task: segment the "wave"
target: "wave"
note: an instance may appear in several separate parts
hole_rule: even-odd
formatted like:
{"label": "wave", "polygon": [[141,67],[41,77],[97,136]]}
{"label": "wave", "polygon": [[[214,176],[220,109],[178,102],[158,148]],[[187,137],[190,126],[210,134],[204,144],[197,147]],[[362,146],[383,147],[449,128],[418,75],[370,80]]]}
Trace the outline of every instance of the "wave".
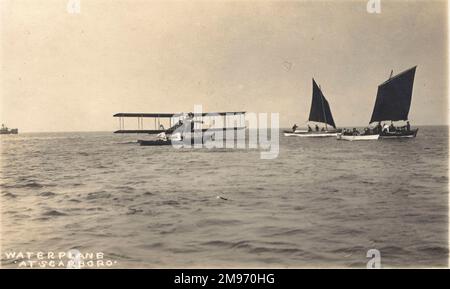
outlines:
{"label": "wave", "polygon": [[0,184],[0,187],[7,189],[10,188],[18,189],[23,188],[37,189],[47,187],[54,187],[58,185],[56,184],[43,184],[33,180],[25,181],[21,180],[13,184]]}
{"label": "wave", "polygon": [[207,220],[202,220],[198,222],[197,221],[197,226],[201,227],[212,226],[217,226],[215,225],[222,226],[227,226],[237,225],[243,223],[239,220],[220,219],[205,219]]}
{"label": "wave", "polygon": [[105,211],[105,209],[101,207],[90,207],[92,208],[87,208],[86,211]]}
{"label": "wave", "polygon": [[449,248],[448,247],[440,246],[422,246],[418,248],[418,250],[425,253],[429,255],[438,256],[448,256],[449,250]]}
{"label": "wave", "polygon": [[264,236],[267,237],[272,237],[285,236],[302,235],[307,234],[308,231],[304,229],[291,229],[293,230],[288,230],[280,232],[269,234]]}
{"label": "wave", "polygon": [[111,194],[105,191],[96,191],[98,192],[94,192],[88,193],[88,194],[86,198],[88,200],[105,199],[105,198],[107,199],[111,197]]}
{"label": "wave", "polygon": [[236,242],[217,240],[205,242],[200,245],[212,247],[217,247],[225,249],[243,249],[252,254],[260,254],[264,253],[293,255],[294,254],[299,255],[303,255],[308,253],[303,250],[296,247],[275,247],[263,245],[256,242],[251,241],[247,240],[236,241]]}
{"label": "wave", "polygon": [[163,201],[159,204],[164,205],[175,206],[179,206],[180,204],[180,203],[174,200],[165,200],[167,201]]}
{"label": "wave", "polygon": [[411,251],[403,247],[393,245],[389,245],[387,246],[381,247],[379,250],[383,255],[388,256],[392,255],[390,256],[406,255],[411,253]]}
{"label": "wave", "polygon": [[141,245],[138,247],[145,249],[156,249],[154,248],[158,249],[164,247],[164,243],[162,242],[156,242],[154,243]]}
{"label": "wave", "polygon": [[56,194],[50,191],[44,191],[46,192],[42,192],[37,195],[45,197],[55,196]]}
{"label": "wave", "polygon": [[142,213],[143,211],[142,209],[130,208],[129,208],[127,213],[125,214],[128,215],[134,215],[138,213]]}
{"label": "wave", "polygon": [[4,192],[1,194],[5,197],[11,198],[15,198],[18,196],[14,194],[9,192]]}
{"label": "wave", "polygon": [[43,188],[44,186],[44,185],[35,181],[30,181],[23,184],[20,183],[12,186],[10,187],[17,188]]}
{"label": "wave", "polygon": [[67,214],[60,212],[56,210],[50,210],[45,212],[41,215],[44,216],[67,216]]}
{"label": "wave", "polygon": [[135,188],[130,186],[120,186],[115,188],[118,190],[123,191],[126,193],[131,193],[135,191]]}

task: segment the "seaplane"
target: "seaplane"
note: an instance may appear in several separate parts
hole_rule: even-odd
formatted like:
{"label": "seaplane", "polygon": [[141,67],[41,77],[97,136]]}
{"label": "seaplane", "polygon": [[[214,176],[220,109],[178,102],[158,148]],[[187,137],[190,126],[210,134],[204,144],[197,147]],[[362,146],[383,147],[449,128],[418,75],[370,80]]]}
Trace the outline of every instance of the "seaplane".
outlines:
{"label": "seaplane", "polygon": [[[169,113],[117,113],[112,116],[119,119],[119,130],[115,131],[116,134],[146,134],[154,136],[152,139],[138,139],[137,142],[142,146],[161,146],[179,144],[193,144],[197,142],[202,144],[209,140],[213,140],[218,134],[225,140],[231,131],[234,137],[235,131],[241,130],[245,130],[245,111],[238,111],[236,112],[211,112],[207,113],[201,112]],[[137,118],[138,129],[125,129],[125,118]],[[153,119],[153,129],[144,129],[144,119]]]}
{"label": "seaplane", "polygon": [[[317,84],[313,77],[313,87],[312,100],[311,105],[310,112],[307,124],[307,129],[299,129],[295,124],[291,131],[284,131],[284,135],[289,137],[293,136],[300,137],[336,137],[339,130],[337,130],[331,111],[330,106],[323,93],[321,87],[317,85]],[[321,129],[319,125],[323,127]],[[312,124],[314,128],[311,127]]]}
{"label": "seaplane", "polygon": [[[351,130],[345,130],[337,135],[337,140],[347,140],[351,141],[406,138],[415,138],[419,128],[411,129],[408,117],[411,103],[416,66],[393,76],[392,70],[388,80],[379,85],[375,104],[369,126],[361,133],[355,129]],[[404,123],[400,126],[394,126],[394,121]]]}

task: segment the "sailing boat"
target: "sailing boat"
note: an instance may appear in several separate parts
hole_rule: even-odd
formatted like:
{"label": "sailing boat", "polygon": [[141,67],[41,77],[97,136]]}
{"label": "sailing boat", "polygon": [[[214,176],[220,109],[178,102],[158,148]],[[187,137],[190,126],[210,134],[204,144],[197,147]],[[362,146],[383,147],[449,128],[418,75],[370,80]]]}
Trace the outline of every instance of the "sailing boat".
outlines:
{"label": "sailing boat", "polygon": [[[317,84],[313,77],[313,90],[311,107],[308,122],[315,122],[316,123],[314,128],[311,128],[310,124],[308,123],[308,129],[304,130],[297,130],[295,125],[292,131],[284,131],[284,135],[287,136],[312,137],[324,137],[337,136],[337,132],[335,123],[333,117],[331,113],[330,107],[328,102],[324,96],[321,89]],[[322,128],[320,130],[318,123],[322,124]]]}
{"label": "sailing boat", "polygon": [[[379,86],[375,105],[370,124],[377,123],[377,127],[381,127],[381,122],[391,121],[391,125],[384,124],[379,137],[383,139],[390,138],[415,138],[419,128],[411,129],[409,124],[408,117],[411,103],[416,66],[415,66],[389,79]],[[401,121],[406,122],[406,125],[399,127],[395,127],[393,124],[394,121]]]}
{"label": "sailing boat", "polygon": [[[369,128],[366,128],[364,133],[361,134],[355,130],[338,134],[337,138],[345,140],[375,140],[379,138],[385,139],[388,138],[414,138],[417,134],[419,128],[411,129],[408,118],[411,102],[416,66],[391,77],[393,72],[387,81],[379,85],[375,104],[371,119],[369,123]],[[393,121],[405,121],[406,125],[399,127],[395,127]],[[391,122],[390,126],[385,122]]]}

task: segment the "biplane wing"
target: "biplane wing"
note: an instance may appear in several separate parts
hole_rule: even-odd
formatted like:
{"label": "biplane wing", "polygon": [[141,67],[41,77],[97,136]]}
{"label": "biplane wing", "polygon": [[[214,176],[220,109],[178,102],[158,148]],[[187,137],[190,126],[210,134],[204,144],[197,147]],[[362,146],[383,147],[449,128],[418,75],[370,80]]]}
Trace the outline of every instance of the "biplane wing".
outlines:
{"label": "biplane wing", "polygon": [[131,130],[120,129],[115,131],[114,132],[114,133],[129,134],[140,134],[138,133],[145,134],[158,134],[164,132],[166,132],[166,130],[147,130],[143,129]]}
{"label": "biplane wing", "polygon": [[171,118],[176,116],[180,116],[183,114],[179,113],[117,113],[112,116],[114,117],[120,117],[118,118],[124,117],[131,118],[135,117],[140,118]]}
{"label": "biplane wing", "polygon": [[194,116],[198,116],[221,115],[219,116],[232,115],[244,114],[247,112],[241,111],[237,112],[214,112],[192,113],[117,113],[112,116],[115,117],[126,117],[153,118],[166,118],[179,117],[185,115],[190,114]]}
{"label": "biplane wing", "polygon": [[[137,134],[141,133],[146,134],[159,134],[167,131],[164,129],[160,129],[156,128],[156,121],[162,119],[171,119],[175,117],[179,117],[183,115],[179,113],[117,113],[112,116],[119,118],[119,123],[120,129],[113,133],[128,134]],[[138,122],[138,129],[124,129],[124,122],[123,118],[137,118]],[[143,129],[143,118],[155,118],[155,129]]]}
{"label": "biplane wing", "polygon": [[[241,111],[236,112],[213,112],[191,113],[193,112],[185,113],[117,113],[112,116],[114,117],[118,117],[120,129],[113,133],[132,134],[136,134],[140,133],[149,134],[172,133],[176,129],[179,122],[187,118],[191,118],[193,122],[198,122],[194,118],[201,117],[212,117],[223,116],[226,124],[226,117],[233,116],[243,115],[247,112]],[[137,118],[138,124],[138,129],[125,129],[124,118]],[[144,125],[143,118],[154,118],[154,129],[144,129]],[[201,129],[202,132],[211,131],[220,131],[230,129],[241,129],[245,128],[245,124],[244,126],[241,125],[240,127],[228,128],[217,128]],[[169,119],[168,125],[170,128],[166,129],[161,125],[161,119]],[[241,119],[241,123],[243,122]]]}

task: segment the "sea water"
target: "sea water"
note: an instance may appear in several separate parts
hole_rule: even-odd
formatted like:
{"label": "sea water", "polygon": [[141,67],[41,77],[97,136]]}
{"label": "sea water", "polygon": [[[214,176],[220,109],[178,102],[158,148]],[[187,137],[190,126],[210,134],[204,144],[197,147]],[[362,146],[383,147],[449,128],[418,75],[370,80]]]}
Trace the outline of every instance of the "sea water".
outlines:
{"label": "sea water", "polygon": [[[261,159],[259,149],[177,149],[170,147],[141,147],[136,143],[137,135],[116,135],[110,132],[68,133],[35,133],[1,136],[1,223],[2,267],[16,267],[24,260],[59,260],[58,255],[73,250],[86,254],[100,254],[108,266],[119,268],[212,267],[365,267],[368,261],[367,252],[372,249],[378,250],[382,267],[447,266],[448,248],[448,127],[421,127],[416,139],[357,142],[338,141],[334,138],[301,138],[280,136],[280,151],[277,158],[270,160]],[[103,267],[96,262],[92,267]],[[27,257],[26,251],[34,255]]]}

